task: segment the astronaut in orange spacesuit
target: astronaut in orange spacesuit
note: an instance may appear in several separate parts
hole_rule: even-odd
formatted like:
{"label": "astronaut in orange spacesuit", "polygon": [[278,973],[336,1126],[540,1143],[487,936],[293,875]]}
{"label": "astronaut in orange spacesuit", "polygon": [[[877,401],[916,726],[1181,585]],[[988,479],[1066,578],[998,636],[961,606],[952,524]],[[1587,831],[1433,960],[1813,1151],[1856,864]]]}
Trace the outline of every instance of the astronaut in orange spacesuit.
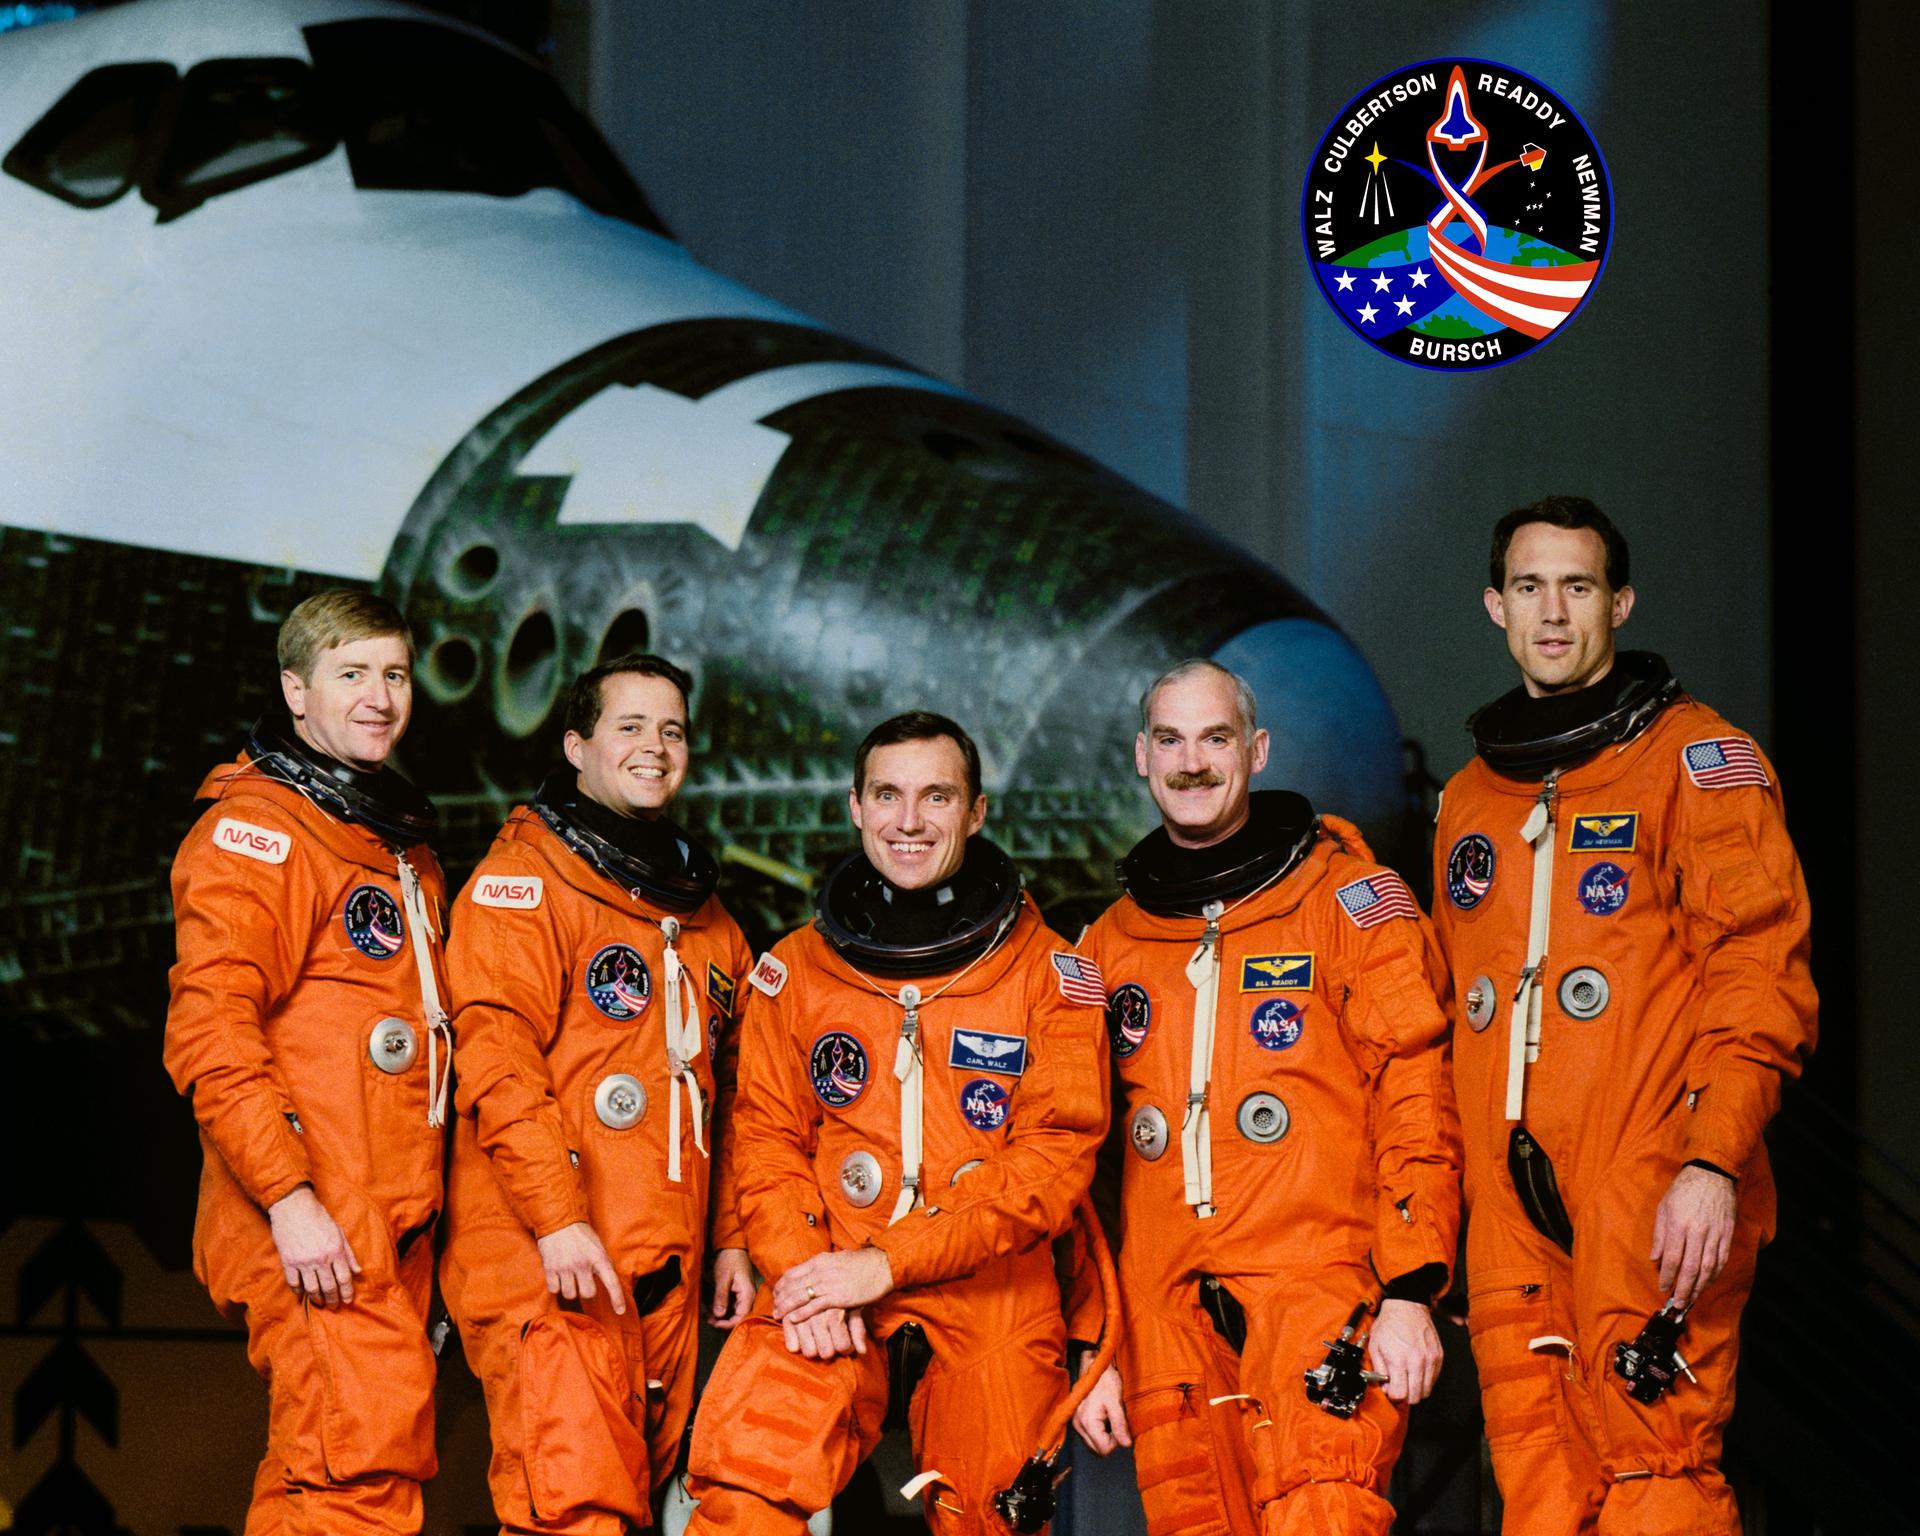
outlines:
{"label": "astronaut in orange spacesuit", "polygon": [[[1507,1534],[1738,1532],[1738,1510],[1718,1467],[1722,1430],[1731,1411],[1740,1314],[1776,1210],[1762,1131],[1815,1038],[1815,998],[1808,971],[1808,901],[1771,766],[1752,740],[1681,690],[1658,655],[1616,651],[1614,634],[1633,606],[1626,542],[1590,501],[1557,496],[1499,521],[1485,603],[1522,673],[1522,684],[1470,720],[1477,756],[1446,786],[1436,841],[1435,915],[1456,997],[1455,1079],[1465,1138],[1470,1322],[1495,1473],[1505,1496]],[[1653,1378],[1623,1376],[1643,1326],[1669,1306],[1686,1311],[1677,1347],[1692,1375],[1677,1371],[1671,1345],[1653,1350],[1674,1384],[1646,1399]]]}
{"label": "astronaut in orange spacesuit", "polygon": [[[1115,1247],[1125,1314],[1119,1358],[1080,1407],[1075,1424],[1097,1452],[1131,1443],[1150,1532],[1383,1533],[1393,1518],[1384,1493],[1411,1405],[1431,1391],[1442,1353],[1429,1309],[1453,1262],[1458,1222],[1458,1130],[1447,1080],[1439,950],[1405,883],[1374,860],[1356,828],[1286,791],[1249,792],[1269,750],[1246,683],[1213,662],[1185,661],[1146,692],[1135,758],[1164,822],[1119,866],[1125,893],[1081,940],[1106,979],[1121,1170]],[[1361,1303],[1374,1311],[1365,1353],[1381,1380],[1346,1418],[1323,1410],[1302,1381]]]}
{"label": "astronaut in orange spacesuit", "polygon": [[737,990],[752,956],[713,892],[719,869],[710,855],[664,815],[688,775],[690,677],[658,656],[625,655],[590,669],[572,687],[564,745],[567,762],[507,822],[457,902],[448,959],[461,1061],[441,1285],[486,1395],[494,1450],[488,1479],[503,1530],[609,1534],[652,1523],[691,1409],[702,1271],[710,1243],[717,1248],[714,1321],[727,1328],[743,1316],[754,1292],[731,1186],[728,1149]]}
{"label": "astronaut in orange spacesuit", "polygon": [[185,838],[171,874],[178,937],[163,1056],[176,1087],[191,1097],[205,1156],[194,1237],[194,1270],[224,1314],[245,1319],[250,1360],[270,1386],[268,1449],[256,1477],[246,1532],[418,1532],[422,1520],[421,1482],[435,1471],[432,1398],[436,1370],[425,1327],[432,1266],[430,1231],[441,1207],[442,1118],[452,1057],[438,969],[445,885],[426,840],[434,825],[433,807],[385,762],[411,718],[412,641],[403,617],[383,599],[340,590],[307,598],[284,621],[278,643],[285,711],[264,716],[235,762],[212,770],[198,792],[208,807]]}
{"label": "astronaut in orange spacesuit", "polygon": [[740,1210],[753,1260],[767,1280],[751,1315],[729,1339],[699,1408],[690,1463],[695,1532],[796,1532],[844,1486],[892,1417],[903,1414],[912,1434],[924,1513],[936,1536],[1004,1530],[989,1504],[1039,1446],[1047,1413],[1066,1396],[1063,1320],[1050,1246],[1086,1189],[1107,1117],[1097,979],[1043,923],[1006,855],[977,835],[986,817],[977,750],[956,723],[918,712],[878,726],[857,751],[850,808],[862,845],[823,885],[816,924],[785,937],[752,971],[741,1053],[737,1155]]}

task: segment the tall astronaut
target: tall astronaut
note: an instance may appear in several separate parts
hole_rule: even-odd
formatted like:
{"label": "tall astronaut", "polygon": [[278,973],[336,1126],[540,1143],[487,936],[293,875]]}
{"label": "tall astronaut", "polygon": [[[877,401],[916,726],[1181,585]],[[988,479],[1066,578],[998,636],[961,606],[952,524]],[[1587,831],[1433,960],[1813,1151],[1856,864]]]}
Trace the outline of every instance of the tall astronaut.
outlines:
{"label": "tall astronaut", "polygon": [[509,818],[457,902],[449,958],[461,1062],[441,1285],[487,1399],[493,1446],[489,1480],[497,1515],[506,1531],[605,1533],[651,1524],[691,1409],[703,1258],[716,1247],[714,1319],[725,1328],[743,1316],[753,1290],[735,1209],[728,1152],[737,987],[752,959],[739,929],[714,896],[717,864],[664,814],[689,772],[689,675],[659,657],[626,654],[583,673],[569,694],[564,766]]}
{"label": "tall astronaut", "polygon": [[[1270,745],[1245,682],[1210,661],[1186,661],[1164,674],[1145,695],[1135,759],[1164,822],[1120,864],[1124,894],[1081,941],[1106,978],[1121,1165],[1116,1247],[1125,1318],[1118,1359],[1081,1406],[1075,1424],[1097,1452],[1130,1442],[1152,1533],[1385,1533],[1393,1517],[1383,1493],[1413,1404],[1430,1392],[1442,1354],[1429,1309],[1454,1259],[1458,1214],[1458,1128],[1447,1079],[1441,960],[1430,929],[1401,878],[1374,861],[1356,828],[1286,791],[1248,792]],[[1366,1353],[1383,1382],[1343,1418],[1309,1399],[1304,1380],[1362,1302],[1374,1310]]]}
{"label": "tall astronaut", "polygon": [[[1774,1218],[1774,1192],[1761,1132],[1814,1040],[1815,998],[1808,974],[1808,901],[1771,766],[1752,740],[1681,690],[1658,655],[1615,651],[1615,633],[1633,607],[1626,542],[1590,501],[1558,496],[1500,519],[1485,603],[1521,672],[1522,684],[1471,718],[1477,756],[1445,789],[1436,845],[1435,915],[1460,1011],[1454,1074],[1465,1132],[1470,1318],[1490,1446],[1510,1533],[1733,1533],[1740,1519],[1718,1465],[1722,1431],[1731,1410],[1740,1314]],[[1677,1343],[1636,1342],[1652,1315],[1687,1308]],[[1676,1378],[1664,1394],[1635,1357]]]}
{"label": "tall astronaut", "polygon": [[186,837],[171,872],[178,948],[166,1028],[165,1064],[177,1088],[191,1097],[205,1156],[193,1245],[195,1272],[225,1315],[245,1319],[250,1361],[270,1386],[268,1449],[255,1481],[246,1532],[418,1532],[423,1515],[419,1483],[435,1471],[432,1398],[436,1367],[424,1328],[433,1266],[429,1234],[441,1207],[442,1120],[452,1055],[438,972],[445,885],[425,839],[435,823],[431,805],[385,763],[411,717],[412,641],[403,617],[386,601],[339,590],[310,597],[291,612],[277,638],[284,706],[261,719],[236,761],[212,770],[198,792],[207,808]]}
{"label": "tall astronaut", "polygon": [[955,722],[918,711],[879,725],[858,748],[849,803],[862,847],[825,881],[814,926],[791,933],[757,963],[745,1018],[738,1114],[739,1201],[753,1260],[769,1283],[726,1346],[700,1405],[691,1460],[695,1532],[796,1532],[844,1486],[890,1419],[903,1414],[912,1432],[926,1517],[936,1536],[1003,1530],[989,1503],[1039,1446],[1047,1413],[1065,1396],[1064,1327],[1050,1247],[1087,1187],[1107,1116],[1096,977],[1043,923],[1006,855],[978,834],[987,811],[977,750]]}

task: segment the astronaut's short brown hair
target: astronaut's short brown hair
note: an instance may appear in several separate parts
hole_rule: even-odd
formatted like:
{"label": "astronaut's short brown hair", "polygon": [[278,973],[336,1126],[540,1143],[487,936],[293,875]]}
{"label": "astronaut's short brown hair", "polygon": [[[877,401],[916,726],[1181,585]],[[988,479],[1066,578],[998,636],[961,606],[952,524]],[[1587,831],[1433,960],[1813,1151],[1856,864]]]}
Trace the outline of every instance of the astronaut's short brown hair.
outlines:
{"label": "astronaut's short brown hair", "polygon": [[410,662],[415,650],[410,627],[398,608],[386,599],[369,592],[335,589],[311,595],[296,606],[279,627],[276,652],[281,670],[293,672],[304,683],[311,684],[313,667],[323,653],[342,644],[363,639],[395,635],[405,640]]}

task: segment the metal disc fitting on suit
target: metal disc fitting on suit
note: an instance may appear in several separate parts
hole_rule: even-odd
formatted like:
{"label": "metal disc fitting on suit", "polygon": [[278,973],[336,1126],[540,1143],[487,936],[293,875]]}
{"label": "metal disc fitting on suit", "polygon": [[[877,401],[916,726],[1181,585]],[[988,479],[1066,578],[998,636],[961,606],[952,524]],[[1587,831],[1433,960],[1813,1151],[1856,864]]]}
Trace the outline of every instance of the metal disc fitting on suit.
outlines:
{"label": "metal disc fitting on suit", "polygon": [[1483,1031],[1493,1019],[1497,1001],[1496,992],[1491,979],[1483,975],[1475,977],[1465,996],[1465,1014],[1467,1022],[1474,1032]]}
{"label": "metal disc fitting on suit", "polygon": [[1242,1135],[1250,1141],[1264,1144],[1276,1142],[1286,1135],[1290,1125],[1290,1115],[1284,1103],[1277,1095],[1265,1091],[1254,1093],[1243,1100],[1237,1112],[1236,1123]]}
{"label": "metal disc fitting on suit", "polygon": [[1168,1125],[1165,1115],[1155,1105],[1145,1104],[1135,1110],[1129,1121],[1128,1136],[1133,1149],[1143,1158],[1150,1161],[1159,1159],[1166,1151],[1169,1138]]}
{"label": "metal disc fitting on suit", "polygon": [[873,1153],[863,1150],[848,1154],[841,1164],[839,1178],[843,1194],[852,1205],[862,1208],[872,1205],[880,1194],[884,1177],[880,1163]]}
{"label": "metal disc fitting on suit", "polygon": [[984,1159],[974,1158],[966,1161],[956,1169],[950,1181],[950,1186],[957,1185],[961,1178],[983,1165]]}
{"label": "metal disc fitting on suit", "polygon": [[1610,987],[1603,973],[1593,967],[1579,967],[1569,972],[1562,978],[1558,990],[1558,1000],[1564,1012],[1575,1020],[1590,1020],[1604,1012],[1610,1000]]}
{"label": "metal disc fitting on suit", "polygon": [[368,1047],[370,1058],[375,1066],[384,1073],[396,1075],[407,1070],[418,1057],[418,1041],[416,1033],[410,1024],[399,1018],[388,1017],[379,1021],[370,1033]]}
{"label": "metal disc fitting on suit", "polygon": [[636,1076],[618,1072],[602,1079],[595,1091],[594,1106],[598,1120],[610,1129],[625,1130],[637,1125],[644,1117],[647,1107],[646,1091]]}

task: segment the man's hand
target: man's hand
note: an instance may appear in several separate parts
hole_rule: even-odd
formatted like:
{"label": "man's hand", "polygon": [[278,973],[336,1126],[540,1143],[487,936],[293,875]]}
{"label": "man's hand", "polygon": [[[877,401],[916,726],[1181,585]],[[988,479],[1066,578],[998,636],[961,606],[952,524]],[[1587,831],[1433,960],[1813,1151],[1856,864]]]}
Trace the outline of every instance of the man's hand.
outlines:
{"label": "man's hand", "polygon": [[1730,1255],[1738,1199],[1733,1181],[1727,1176],[1690,1164],[1680,1169],[1657,1208],[1650,1259],[1657,1265],[1660,1288],[1683,1305],[1691,1305],[1705,1287],[1717,1277]]}
{"label": "man's hand", "polygon": [[713,1296],[709,1321],[718,1329],[730,1330],[748,1315],[755,1297],[754,1275],[746,1250],[739,1248],[723,1248],[716,1251],[713,1268]]}
{"label": "man's hand", "polygon": [[289,1287],[322,1306],[352,1303],[354,1292],[353,1279],[362,1269],[344,1233],[308,1185],[300,1185],[268,1208],[271,1234]]}
{"label": "man's hand", "polygon": [[864,1317],[860,1312],[831,1308],[802,1322],[784,1321],[782,1326],[787,1348],[810,1359],[825,1361],[847,1354],[866,1355],[868,1346]]}
{"label": "man's hand", "polygon": [[1382,1301],[1368,1341],[1367,1354],[1373,1369],[1387,1376],[1384,1389],[1390,1400],[1412,1406],[1430,1395],[1442,1365],[1443,1350],[1428,1306],[1412,1301],[1389,1299]]}
{"label": "man's hand", "polygon": [[880,1300],[894,1288],[889,1259],[883,1250],[871,1245],[856,1249],[819,1254],[784,1272],[773,1288],[773,1317],[780,1322],[800,1324],[831,1309],[852,1310]]}
{"label": "man's hand", "polygon": [[623,1316],[627,1309],[627,1296],[602,1241],[589,1223],[583,1221],[566,1226],[536,1240],[550,1293],[569,1299],[591,1299],[597,1294],[596,1279],[605,1286],[613,1312]]}
{"label": "man's hand", "polygon": [[1123,1403],[1122,1379],[1117,1367],[1110,1363],[1074,1413],[1073,1424],[1085,1443],[1097,1454],[1105,1456],[1118,1446],[1131,1446],[1133,1442]]}

